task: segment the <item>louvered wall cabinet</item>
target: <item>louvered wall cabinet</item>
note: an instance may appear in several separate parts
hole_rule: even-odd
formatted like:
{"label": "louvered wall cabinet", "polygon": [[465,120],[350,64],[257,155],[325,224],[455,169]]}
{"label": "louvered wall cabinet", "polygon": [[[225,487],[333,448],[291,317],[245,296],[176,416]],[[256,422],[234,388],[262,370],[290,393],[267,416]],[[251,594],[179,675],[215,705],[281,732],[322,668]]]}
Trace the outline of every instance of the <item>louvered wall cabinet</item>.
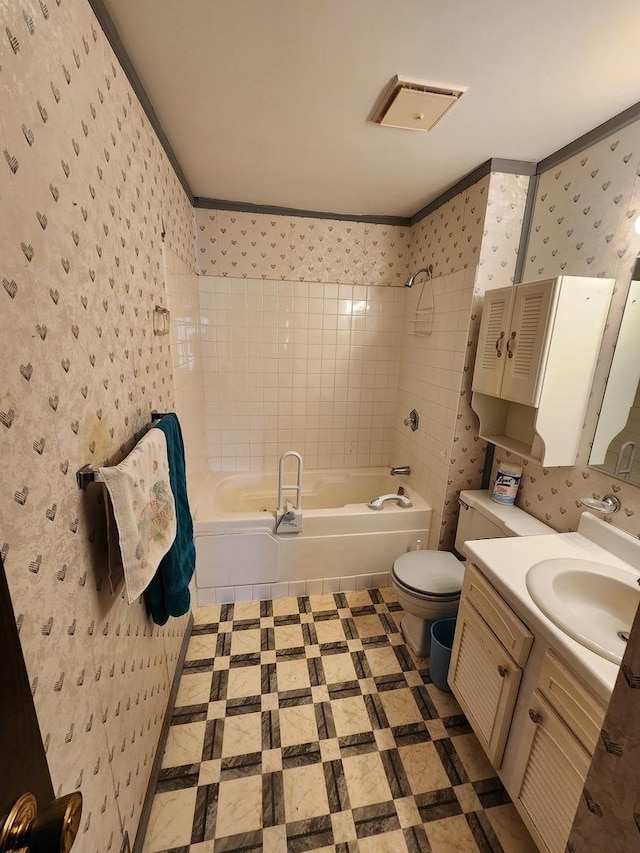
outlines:
{"label": "louvered wall cabinet", "polygon": [[574,464],[614,283],[613,279],[561,276],[554,278],[486,291],[485,296],[472,387],[472,407],[480,419],[479,437],[548,467]]}

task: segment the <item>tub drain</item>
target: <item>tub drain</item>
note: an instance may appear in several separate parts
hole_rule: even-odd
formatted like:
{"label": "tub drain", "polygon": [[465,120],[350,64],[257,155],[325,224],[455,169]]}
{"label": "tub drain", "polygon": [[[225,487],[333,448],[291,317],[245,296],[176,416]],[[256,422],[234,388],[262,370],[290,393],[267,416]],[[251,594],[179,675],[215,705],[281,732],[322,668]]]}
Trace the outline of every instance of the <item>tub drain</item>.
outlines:
{"label": "tub drain", "polygon": [[626,643],[627,642],[628,642],[630,636],[629,632],[625,631],[620,631],[616,633],[618,634],[617,635],[620,639]]}

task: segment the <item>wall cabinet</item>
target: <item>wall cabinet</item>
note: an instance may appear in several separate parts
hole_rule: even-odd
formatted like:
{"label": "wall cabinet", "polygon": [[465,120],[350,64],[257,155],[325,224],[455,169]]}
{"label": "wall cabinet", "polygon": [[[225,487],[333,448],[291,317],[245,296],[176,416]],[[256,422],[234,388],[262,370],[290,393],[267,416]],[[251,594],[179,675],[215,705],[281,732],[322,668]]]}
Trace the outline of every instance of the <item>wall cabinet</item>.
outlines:
{"label": "wall cabinet", "polygon": [[600,703],[554,652],[541,646],[541,654],[530,653],[535,641],[533,635],[474,565],[467,564],[449,675],[451,688],[540,850],[546,853],[564,853],[591,759],[604,718],[605,710]]}
{"label": "wall cabinet", "polygon": [[486,291],[472,386],[472,407],[480,418],[480,437],[547,466],[574,464],[614,282],[610,279],[563,276],[555,278]]}

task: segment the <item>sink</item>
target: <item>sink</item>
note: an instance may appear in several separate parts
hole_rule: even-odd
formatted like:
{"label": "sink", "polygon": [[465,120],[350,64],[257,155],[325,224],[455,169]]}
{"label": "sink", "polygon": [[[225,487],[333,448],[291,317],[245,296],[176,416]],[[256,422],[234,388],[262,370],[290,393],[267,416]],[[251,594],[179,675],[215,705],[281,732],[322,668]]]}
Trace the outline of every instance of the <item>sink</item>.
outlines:
{"label": "sink", "polygon": [[532,566],[526,574],[527,589],[536,605],[555,625],[584,646],[610,661],[620,664],[640,599],[640,590],[637,573],[599,562],[570,558],[546,559]]}

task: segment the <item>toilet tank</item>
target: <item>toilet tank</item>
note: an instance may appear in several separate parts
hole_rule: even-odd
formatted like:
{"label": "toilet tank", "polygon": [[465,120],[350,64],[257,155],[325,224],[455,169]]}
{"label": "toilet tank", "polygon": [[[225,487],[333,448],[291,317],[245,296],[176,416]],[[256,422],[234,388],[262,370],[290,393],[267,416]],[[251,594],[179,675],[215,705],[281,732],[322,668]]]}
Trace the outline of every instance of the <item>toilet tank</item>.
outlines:
{"label": "toilet tank", "polygon": [[506,537],[511,536],[543,535],[557,532],[554,529],[536,519],[524,511],[514,506],[499,504],[491,500],[491,492],[487,490],[463,490],[459,494],[460,510],[455,543],[456,550],[467,557],[464,544],[468,540]]}

